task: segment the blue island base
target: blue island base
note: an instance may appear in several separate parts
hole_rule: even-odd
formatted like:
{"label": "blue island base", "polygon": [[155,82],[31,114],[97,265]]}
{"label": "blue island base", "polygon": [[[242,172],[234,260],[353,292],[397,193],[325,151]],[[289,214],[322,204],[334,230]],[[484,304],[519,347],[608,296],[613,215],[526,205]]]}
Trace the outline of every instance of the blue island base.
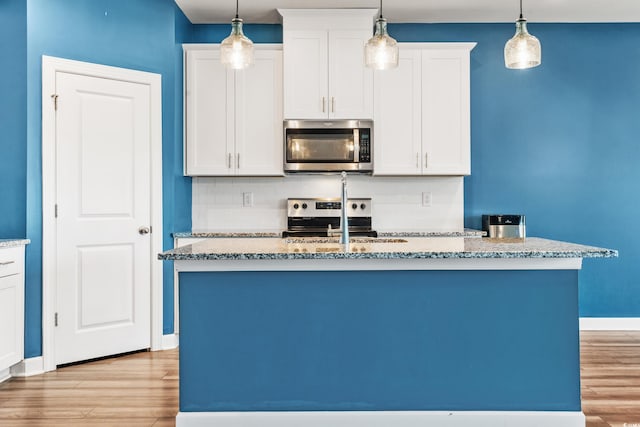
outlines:
{"label": "blue island base", "polygon": [[[343,425],[482,425],[480,414],[501,414],[515,417],[513,423],[493,418],[487,425],[511,425],[584,426],[580,400],[577,270],[542,270],[534,271],[398,271],[180,272],[180,404],[179,425],[196,425],[203,413],[219,414],[215,426],[266,426],[266,417],[285,416],[274,425],[284,426],[297,414],[308,417],[290,425],[314,425],[309,411],[332,411],[321,416],[373,416],[383,424],[350,420]],[[411,413],[453,420],[449,423],[424,424],[425,420],[410,424]],[[394,413],[408,423],[386,422],[381,419]],[[320,425],[342,425],[338,418],[328,423],[326,418]],[[541,422],[542,415],[560,422]],[[537,419],[538,424],[527,424],[524,419]],[[476,422],[464,423],[470,415]],[[262,416],[254,425],[250,419]],[[528,412],[539,416],[526,418]]]}

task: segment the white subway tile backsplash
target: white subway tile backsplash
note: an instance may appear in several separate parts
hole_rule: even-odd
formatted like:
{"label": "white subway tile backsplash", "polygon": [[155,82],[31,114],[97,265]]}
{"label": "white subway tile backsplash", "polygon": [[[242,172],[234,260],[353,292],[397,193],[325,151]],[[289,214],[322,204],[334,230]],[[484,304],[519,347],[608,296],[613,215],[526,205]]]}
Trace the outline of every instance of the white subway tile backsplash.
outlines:
{"label": "white subway tile backsplash", "polygon": [[[194,231],[236,231],[240,230],[259,231],[282,230],[286,228],[286,199],[290,197],[339,197],[341,189],[339,175],[295,175],[286,177],[194,178],[192,185],[192,227]],[[464,190],[463,177],[378,177],[353,175],[348,178],[348,192],[350,197],[372,197],[373,228],[379,231],[437,231],[463,230]],[[246,191],[253,193],[253,207],[243,207],[243,195]],[[431,193],[431,207],[422,206],[422,194],[425,190]]]}

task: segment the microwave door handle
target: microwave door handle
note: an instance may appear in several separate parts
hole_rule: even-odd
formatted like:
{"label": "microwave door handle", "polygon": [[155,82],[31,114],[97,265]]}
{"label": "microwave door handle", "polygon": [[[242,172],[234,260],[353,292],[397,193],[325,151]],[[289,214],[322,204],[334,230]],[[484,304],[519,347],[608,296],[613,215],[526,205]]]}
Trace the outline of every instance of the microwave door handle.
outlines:
{"label": "microwave door handle", "polygon": [[360,140],[359,129],[355,128],[353,132],[354,148],[354,162],[357,163],[359,162],[360,148]]}

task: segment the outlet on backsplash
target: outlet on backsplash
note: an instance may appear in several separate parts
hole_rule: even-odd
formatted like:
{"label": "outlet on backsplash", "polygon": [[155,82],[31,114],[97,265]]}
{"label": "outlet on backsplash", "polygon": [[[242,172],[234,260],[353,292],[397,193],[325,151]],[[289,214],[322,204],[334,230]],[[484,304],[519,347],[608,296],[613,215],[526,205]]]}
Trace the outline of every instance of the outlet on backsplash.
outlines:
{"label": "outlet on backsplash", "polygon": [[432,203],[432,193],[430,192],[422,192],[422,206],[425,207],[431,207]]}
{"label": "outlet on backsplash", "polygon": [[253,207],[253,193],[251,192],[243,192],[243,207]]}

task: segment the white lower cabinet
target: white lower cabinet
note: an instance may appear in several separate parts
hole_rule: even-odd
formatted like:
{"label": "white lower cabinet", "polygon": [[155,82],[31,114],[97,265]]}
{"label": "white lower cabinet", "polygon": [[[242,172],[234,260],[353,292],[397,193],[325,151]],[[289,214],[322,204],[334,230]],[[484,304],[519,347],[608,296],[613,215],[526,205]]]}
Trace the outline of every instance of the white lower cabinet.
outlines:
{"label": "white lower cabinet", "polygon": [[413,44],[400,44],[400,61],[398,69],[376,71],[374,78],[374,115],[375,119],[374,140],[374,175],[470,175],[470,52],[476,43],[417,43]]}
{"label": "white lower cabinet", "polygon": [[0,373],[23,359],[24,355],[24,246],[0,248]]}
{"label": "white lower cabinet", "polygon": [[185,45],[185,175],[194,176],[283,176],[282,105],[282,51],[280,46],[263,45],[255,47],[253,64],[245,70],[228,70],[220,62],[219,45]]}

